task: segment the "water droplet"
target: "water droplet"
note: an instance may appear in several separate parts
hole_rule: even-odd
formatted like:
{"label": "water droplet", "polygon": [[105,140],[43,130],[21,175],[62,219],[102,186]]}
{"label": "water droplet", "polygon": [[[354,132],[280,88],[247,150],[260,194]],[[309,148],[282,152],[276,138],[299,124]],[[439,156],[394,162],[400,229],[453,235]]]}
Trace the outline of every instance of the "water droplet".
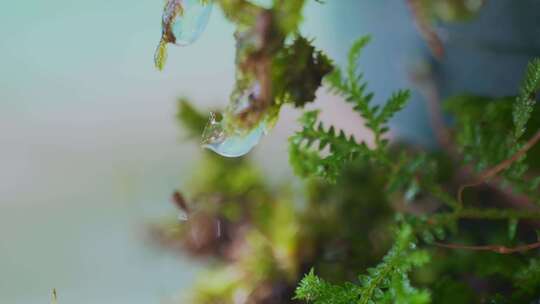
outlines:
{"label": "water droplet", "polygon": [[251,151],[259,142],[262,137],[267,131],[265,120],[261,122],[251,130],[242,130],[231,126],[227,126],[227,119],[225,118],[218,122],[215,115],[212,112],[210,120],[203,134],[203,139],[202,146],[215,152],[220,155],[227,157],[239,157],[244,155]]}
{"label": "water droplet", "polygon": [[163,11],[162,22],[162,37],[155,54],[155,63],[157,68],[161,70],[163,67],[167,58],[166,44],[170,43],[182,46],[186,46],[196,41],[204,31],[209,21],[212,9],[213,0],[168,0]]}
{"label": "water droplet", "polygon": [[[208,23],[212,9],[212,1],[206,0],[172,0],[172,5],[167,5],[163,18],[163,24],[170,24],[175,39],[174,43],[181,46],[186,46],[196,41],[204,31]],[[177,3],[180,3],[181,7],[179,13],[177,10]]]}

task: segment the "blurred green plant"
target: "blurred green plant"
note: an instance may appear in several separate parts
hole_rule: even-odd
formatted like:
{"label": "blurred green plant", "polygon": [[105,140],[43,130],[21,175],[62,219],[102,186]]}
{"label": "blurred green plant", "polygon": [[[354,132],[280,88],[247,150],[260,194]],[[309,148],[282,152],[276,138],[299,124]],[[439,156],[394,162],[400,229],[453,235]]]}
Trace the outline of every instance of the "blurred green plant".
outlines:
{"label": "blurred green plant", "polygon": [[[384,104],[375,104],[358,65],[358,59],[370,38],[361,38],[351,46],[346,67],[333,66],[331,60],[297,32],[305,0],[273,1],[271,6],[263,7],[241,0],[215,0],[229,19],[238,26],[239,33],[256,33],[256,45],[238,43],[236,91],[242,91],[255,80],[269,91],[233,118],[250,127],[263,116],[277,119],[280,107],[286,103],[301,109],[315,98],[315,91],[325,84],[331,92],[342,97],[363,120],[375,139],[373,145],[360,141],[331,125],[319,121],[319,110],[305,110],[299,121],[301,129],[290,137],[290,162],[295,172],[304,179],[303,193],[288,185],[270,185],[264,176],[248,158],[227,159],[205,151],[200,167],[182,193],[177,195],[179,209],[187,214],[186,222],[173,218],[151,225],[152,239],[163,246],[188,253],[197,258],[210,258],[218,264],[195,285],[191,298],[192,304],[267,303],[531,303],[540,299],[540,264],[536,256],[540,245],[536,232],[540,225],[539,187],[540,151],[536,144],[540,139],[540,122],[536,100],[540,85],[540,60],[531,61],[516,97],[492,98],[484,96],[462,95],[446,100],[445,109],[455,119],[452,127],[441,131],[448,135],[451,146],[441,150],[431,150],[388,140],[389,121],[406,106],[411,94],[405,90],[396,92]],[[207,117],[185,100],[180,100],[178,117],[191,138],[201,134]]]}

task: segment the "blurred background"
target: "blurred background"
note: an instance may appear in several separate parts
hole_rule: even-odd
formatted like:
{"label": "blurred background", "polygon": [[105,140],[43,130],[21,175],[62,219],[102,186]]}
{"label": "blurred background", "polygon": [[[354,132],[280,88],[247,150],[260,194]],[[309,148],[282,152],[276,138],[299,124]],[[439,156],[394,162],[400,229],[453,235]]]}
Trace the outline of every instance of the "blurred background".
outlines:
{"label": "blurred background", "polygon": [[[159,38],[163,4],[161,0],[30,1],[3,1],[0,5],[0,236],[0,303],[48,303],[52,287],[58,288],[60,303],[163,303],[189,289],[196,275],[205,265],[152,247],[143,239],[147,222],[176,211],[170,202],[171,193],[189,180],[201,151],[196,143],[185,140],[175,118],[178,97],[186,96],[200,108],[224,107],[234,81],[234,49],[233,28],[216,8],[204,36],[190,48],[170,48],[169,60],[164,72],[155,71],[152,55]],[[516,13],[500,16],[500,11],[508,9],[508,1],[490,1],[475,21],[443,28],[448,58],[440,62],[434,61],[417,31],[405,1],[386,0],[382,1],[338,0],[321,5],[309,0],[302,32],[340,64],[353,40],[368,33],[374,38],[362,57],[361,65],[377,100],[382,101],[395,89],[411,87],[410,70],[419,64],[431,65],[443,96],[468,91],[503,95],[514,93],[530,54],[538,53],[540,40],[517,35],[528,20],[538,20],[538,0],[512,6]],[[287,138],[295,128],[296,111],[286,108],[274,131],[251,154],[273,181],[293,179],[287,160]],[[415,91],[411,105],[394,121],[395,135],[423,145],[430,145],[433,141],[421,95]],[[323,119],[337,121],[342,127],[361,131],[360,122],[346,107],[322,91],[316,106],[326,109]],[[537,27],[527,32],[536,37],[539,32]],[[500,49],[500,40],[508,47]]]}

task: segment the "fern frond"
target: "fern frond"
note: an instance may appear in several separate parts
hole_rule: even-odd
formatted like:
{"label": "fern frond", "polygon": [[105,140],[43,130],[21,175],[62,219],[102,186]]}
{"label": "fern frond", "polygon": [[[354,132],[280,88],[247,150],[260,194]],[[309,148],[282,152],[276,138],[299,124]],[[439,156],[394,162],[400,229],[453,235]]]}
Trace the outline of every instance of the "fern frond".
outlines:
{"label": "fern frond", "polygon": [[360,276],[360,285],[348,283],[341,286],[331,284],[316,276],[313,270],[304,277],[297,288],[295,299],[303,300],[309,303],[319,304],[328,303],[356,303],[360,304],[381,303],[429,303],[431,297],[427,291],[417,289],[411,286],[410,281],[407,274],[415,267],[423,266],[429,259],[428,254],[424,251],[416,249],[413,232],[410,226],[405,225],[398,231],[395,243],[380,263],[376,267],[368,269],[368,274]]}
{"label": "fern frond", "polygon": [[333,72],[326,79],[327,84],[330,88],[330,92],[343,96],[347,102],[352,104],[354,110],[358,112],[365,121],[365,125],[373,132],[377,146],[381,147],[385,145],[385,141],[382,139],[384,134],[388,131],[387,123],[394,115],[405,107],[410,97],[410,92],[406,90],[402,90],[394,93],[382,108],[377,105],[371,105],[374,94],[367,91],[367,83],[363,79],[363,74],[359,72],[358,60],[364,48],[371,39],[368,37],[362,37],[353,44],[349,52],[345,77],[339,68],[335,68]]}
{"label": "fern frond", "polygon": [[[457,142],[464,157],[464,162],[473,164],[477,172],[486,172],[510,159],[520,151],[526,144],[523,138],[538,130],[540,126],[540,118],[536,115],[531,115],[540,109],[536,102],[536,95],[540,88],[540,60],[536,59],[530,62],[519,95],[515,98],[507,98],[493,99],[475,96],[458,96],[447,101],[447,107],[456,117]],[[495,174],[501,177],[505,185],[510,185],[514,192],[527,195],[532,201],[540,203],[540,196],[538,189],[540,178],[533,173],[538,167],[537,160],[538,150],[533,149],[523,153],[506,167]],[[524,178],[528,171],[530,178]]]}
{"label": "fern frond", "polygon": [[[309,111],[304,113],[300,120],[303,126],[302,130],[294,134],[290,139],[290,161],[297,174],[302,176],[315,175],[325,178],[332,182],[336,179],[345,164],[356,159],[360,156],[366,156],[371,152],[365,143],[357,143],[353,136],[347,137],[343,131],[336,132],[333,126],[327,129],[324,126],[322,122],[317,123],[319,111]],[[323,151],[328,148],[329,152],[327,156],[322,156]],[[315,143],[319,143],[316,147],[310,150]]]}
{"label": "fern frond", "polygon": [[531,61],[528,65],[525,77],[519,94],[514,104],[512,115],[515,128],[514,133],[515,138],[518,139],[525,133],[527,123],[531,116],[536,100],[536,94],[539,89],[540,91],[540,59],[537,58]]}
{"label": "fern frond", "polygon": [[353,88],[360,83],[359,78],[363,75],[358,73],[359,68],[358,65],[358,61],[361,55],[363,50],[371,40],[370,36],[364,36],[355,41],[351,47],[348,54],[348,62],[347,71],[349,83],[350,87]]}
{"label": "fern frond", "polygon": [[378,124],[379,126],[385,124],[398,112],[402,110],[406,106],[408,101],[410,97],[410,90],[399,90],[392,95],[387,102],[383,107],[377,117]]}
{"label": "fern frond", "polygon": [[294,299],[300,300],[304,300],[309,303],[320,304],[326,303],[341,304],[347,304],[356,302],[360,293],[360,287],[353,284],[347,283],[342,286],[331,284],[316,276],[313,269],[302,279],[296,291]]}
{"label": "fern frond", "polygon": [[411,271],[413,267],[421,266],[429,261],[429,255],[424,251],[416,250],[416,246],[412,229],[410,226],[403,226],[398,232],[394,245],[383,259],[381,263],[375,267],[368,269],[368,275],[361,277],[362,290],[359,303],[362,304],[369,304],[371,301],[384,299],[389,303],[413,303],[405,300],[408,299],[417,299],[414,303],[429,303],[429,294],[425,291],[420,291],[412,287],[408,278],[407,273]]}

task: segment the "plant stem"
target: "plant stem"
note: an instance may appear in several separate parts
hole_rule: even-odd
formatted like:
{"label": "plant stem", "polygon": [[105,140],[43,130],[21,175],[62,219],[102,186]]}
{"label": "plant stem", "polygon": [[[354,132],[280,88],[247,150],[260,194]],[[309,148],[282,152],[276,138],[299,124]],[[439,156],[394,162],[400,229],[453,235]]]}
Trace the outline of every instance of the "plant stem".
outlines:
{"label": "plant stem", "polygon": [[443,44],[440,38],[434,29],[431,23],[431,18],[425,8],[421,1],[417,0],[405,0],[410,10],[418,30],[422,36],[426,41],[433,55],[439,60],[443,57],[445,52]]}
{"label": "plant stem", "polygon": [[428,218],[426,225],[419,225],[415,227],[415,232],[418,236],[423,232],[430,229],[434,226],[444,226],[461,219],[491,220],[526,219],[540,219],[540,212],[527,210],[503,209],[499,209],[491,208],[487,209],[467,208],[459,209],[452,212],[441,213],[435,214]]}
{"label": "plant stem", "polygon": [[538,130],[532,138],[519,150],[509,158],[505,160],[497,165],[481,173],[478,177],[476,181],[471,183],[460,186],[458,193],[458,200],[461,204],[463,201],[463,193],[466,188],[471,187],[477,186],[496,176],[496,175],[510,167],[513,163],[524,157],[529,150],[540,140],[540,130]]}
{"label": "plant stem", "polygon": [[490,251],[501,254],[509,254],[528,251],[529,250],[540,248],[540,241],[535,243],[529,244],[513,247],[508,247],[501,245],[492,245],[476,246],[457,244],[435,243],[437,246],[446,248],[455,249],[460,249],[478,251]]}

